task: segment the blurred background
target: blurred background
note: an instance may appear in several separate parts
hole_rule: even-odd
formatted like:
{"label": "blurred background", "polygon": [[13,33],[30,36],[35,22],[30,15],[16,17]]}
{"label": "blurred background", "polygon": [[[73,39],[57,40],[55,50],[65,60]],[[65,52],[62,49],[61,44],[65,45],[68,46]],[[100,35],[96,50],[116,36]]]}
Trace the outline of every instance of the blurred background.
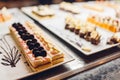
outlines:
{"label": "blurred background", "polygon": [[[46,4],[59,3],[62,1],[73,2],[77,1],[75,2],[87,1],[93,1],[91,0],[0,0],[0,8],[4,7],[5,6],[8,8],[18,7],[19,8],[23,6],[31,6],[41,4]],[[98,1],[102,1],[104,0],[100,0]]]}

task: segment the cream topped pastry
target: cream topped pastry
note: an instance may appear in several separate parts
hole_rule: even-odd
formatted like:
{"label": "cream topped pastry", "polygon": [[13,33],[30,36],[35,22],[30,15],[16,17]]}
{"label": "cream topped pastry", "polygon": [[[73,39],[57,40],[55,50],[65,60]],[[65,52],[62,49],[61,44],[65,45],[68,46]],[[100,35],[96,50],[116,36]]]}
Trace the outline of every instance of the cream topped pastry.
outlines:
{"label": "cream topped pastry", "polygon": [[75,27],[74,31],[76,34],[80,34],[79,33],[81,26],[81,21],[78,19],[76,19],[75,23]]}
{"label": "cream topped pastry", "polygon": [[80,21],[80,19],[74,18],[74,17],[70,15],[69,17],[69,15],[65,18],[65,22],[66,26],[65,24],[65,29],[69,30],[75,33],[76,34],[77,34],[82,38],[86,40],[91,42],[91,43],[96,45],[100,43],[100,37],[101,37],[97,31],[96,30],[96,26],[94,24],[90,23],[85,23]]}
{"label": "cream topped pastry", "polygon": [[79,32],[79,36],[82,38],[85,38],[85,36],[87,32],[87,28],[83,26],[83,28],[82,26]]}
{"label": "cream topped pastry", "polygon": [[92,40],[90,40],[92,44],[98,45],[99,42],[100,44],[100,36],[98,32],[96,31],[92,31],[90,35],[90,39]]}
{"label": "cream topped pastry", "polygon": [[3,7],[0,11],[0,23],[3,22],[5,22],[11,19],[12,17],[12,16],[7,10],[7,8]]}
{"label": "cream topped pastry", "polygon": [[90,41],[91,37],[90,37],[92,32],[95,31],[96,31],[96,26],[91,24],[87,24],[86,27],[86,31],[87,29],[86,34],[84,37],[87,41]]}
{"label": "cream topped pastry", "polygon": [[120,43],[120,32],[116,32],[118,33],[114,33],[112,37],[108,40],[107,44],[113,44]]}
{"label": "cream topped pastry", "polygon": [[77,21],[73,18],[73,16],[72,15],[68,15],[65,19],[65,29],[68,29],[73,32],[76,26],[75,22]]}
{"label": "cream topped pastry", "polygon": [[80,26],[81,21],[80,20],[75,18],[71,15],[67,15],[65,19],[65,29],[69,29],[71,31],[77,33],[75,34],[79,34]]}

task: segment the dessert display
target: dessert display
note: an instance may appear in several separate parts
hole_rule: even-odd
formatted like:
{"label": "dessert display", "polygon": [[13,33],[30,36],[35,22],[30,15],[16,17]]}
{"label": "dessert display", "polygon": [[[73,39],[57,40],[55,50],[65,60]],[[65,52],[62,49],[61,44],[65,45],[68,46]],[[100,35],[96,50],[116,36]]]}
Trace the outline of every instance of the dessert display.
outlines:
{"label": "dessert display", "polygon": [[29,22],[26,22],[25,25],[23,25],[20,23],[15,23],[11,25],[13,26],[10,26],[10,32],[12,36],[18,45],[21,50],[23,54],[30,66],[33,71],[39,71],[46,68],[53,66],[55,64],[57,64],[64,61],[64,54],[60,51],[59,51],[57,47],[48,41],[47,42],[47,37],[45,37],[38,27],[35,25]]}
{"label": "dessert display", "polygon": [[7,8],[3,7],[0,11],[0,23],[5,22],[11,19],[12,18],[12,14],[11,16],[9,12],[8,14]]}
{"label": "dessert display", "polygon": [[107,44],[113,44],[120,43],[120,32],[116,32],[118,33],[114,33],[112,37],[108,40]]}
{"label": "dessert display", "polygon": [[95,25],[110,31],[113,32],[119,32],[120,30],[120,21],[118,19],[114,19],[110,17],[98,16],[90,16],[89,18],[88,16],[88,20],[87,18],[88,22],[95,24]]}
{"label": "dessert display", "polygon": [[32,8],[32,13],[33,13],[39,16],[40,17],[51,17],[55,15],[54,10],[50,9],[51,8],[47,5],[44,6],[40,5],[42,6],[37,6],[39,7],[35,6]]}
{"label": "dessert display", "polygon": [[89,4],[83,4],[82,7],[87,9],[99,12],[103,12],[104,10],[104,8],[96,4],[91,5]]}
{"label": "dessert display", "polygon": [[79,19],[74,18],[71,16],[67,16],[65,20],[65,25],[66,23],[65,28],[65,29],[69,30],[75,33],[81,37],[82,38],[86,40],[91,42],[92,44],[97,45],[100,43],[100,36],[101,38],[100,34],[96,31],[96,29],[95,25],[89,23],[85,23],[83,26]]}
{"label": "dessert display", "polygon": [[61,10],[64,10],[70,12],[74,14],[79,14],[80,13],[79,9],[81,9],[79,7],[72,4],[73,3],[65,2],[61,2],[60,5],[59,5]]}
{"label": "dessert display", "polygon": [[112,8],[104,6],[105,5],[101,6],[101,4],[97,4],[97,3],[93,1],[94,2],[85,2],[81,3],[75,2],[76,3],[61,2],[60,4],[52,5],[49,7],[55,10],[55,14],[56,14],[55,18],[54,18],[47,20],[40,20],[34,16],[30,14],[32,13],[27,13],[28,8],[30,10],[33,8],[29,7],[25,8],[27,7],[22,8],[25,13],[33,18],[37,21],[47,29],[65,41],[80,51],[84,54],[86,55],[90,55],[101,51],[106,49],[111,48],[119,44],[120,43],[114,44],[107,44],[108,42],[108,38],[112,38],[110,37],[115,33],[120,31],[120,27],[119,29],[120,23],[118,18],[116,18],[116,12]]}

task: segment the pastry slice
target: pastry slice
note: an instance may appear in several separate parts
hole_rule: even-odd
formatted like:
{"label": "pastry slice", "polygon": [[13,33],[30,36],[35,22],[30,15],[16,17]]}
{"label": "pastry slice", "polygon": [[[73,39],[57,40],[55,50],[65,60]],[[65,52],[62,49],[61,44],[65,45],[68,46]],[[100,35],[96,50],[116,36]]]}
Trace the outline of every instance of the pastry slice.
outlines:
{"label": "pastry slice", "polygon": [[92,44],[98,45],[100,42],[100,36],[98,32],[96,31],[92,31],[90,35],[90,39],[92,40],[90,40]]}
{"label": "pastry slice", "polygon": [[[44,45],[48,43],[45,43],[39,39],[38,35],[42,35],[35,32],[38,31],[35,28],[35,26],[27,25],[23,26],[23,25],[19,23],[15,23],[10,27],[10,31],[13,37],[18,45],[22,52],[33,71],[39,71],[49,67],[53,65],[54,65],[53,62],[54,61],[52,57],[50,55],[51,52],[45,47],[46,46]],[[63,60],[59,62],[62,62],[64,60],[64,56],[62,56],[62,58]],[[30,23],[29,23],[27,24],[32,24]]]}
{"label": "pastry slice", "polygon": [[118,32],[116,33],[114,33],[112,37],[107,41],[107,44],[113,44],[120,43],[120,33]]}
{"label": "pastry slice", "polygon": [[[64,60],[64,56],[63,52],[62,52],[58,49],[56,45],[54,45],[51,43],[52,41],[50,43],[50,40],[47,36],[46,38],[44,34],[41,34],[43,33],[39,31],[42,31],[34,25],[28,22],[26,22],[26,25],[28,25],[30,29],[31,29],[36,32],[33,33],[37,36],[37,37],[42,43],[44,47],[48,52],[48,54],[51,58],[52,60],[52,64],[56,64],[60,62],[63,62]],[[46,39],[47,39],[47,40],[46,41]],[[49,40],[49,41],[48,42],[48,40]]]}

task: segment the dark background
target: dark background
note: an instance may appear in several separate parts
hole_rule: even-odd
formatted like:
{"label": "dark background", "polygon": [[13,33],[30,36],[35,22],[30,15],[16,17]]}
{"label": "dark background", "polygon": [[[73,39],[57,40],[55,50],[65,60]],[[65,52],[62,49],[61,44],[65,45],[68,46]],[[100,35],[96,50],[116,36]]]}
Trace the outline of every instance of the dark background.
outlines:
{"label": "dark background", "polygon": [[30,6],[42,4],[46,4],[59,3],[62,1],[72,2],[77,1],[86,1],[84,0],[0,0],[0,9],[5,6],[5,7],[9,8],[18,7],[19,8],[25,6]]}

